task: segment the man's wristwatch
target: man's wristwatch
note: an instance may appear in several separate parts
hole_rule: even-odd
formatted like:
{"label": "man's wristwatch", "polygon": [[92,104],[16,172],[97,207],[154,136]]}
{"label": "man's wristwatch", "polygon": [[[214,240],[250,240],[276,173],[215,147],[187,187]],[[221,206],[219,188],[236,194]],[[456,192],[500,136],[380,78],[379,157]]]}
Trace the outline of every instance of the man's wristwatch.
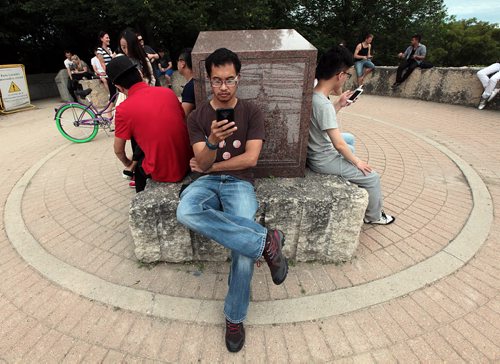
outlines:
{"label": "man's wristwatch", "polygon": [[205,137],[206,141],[206,147],[207,145],[208,149],[213,150],[217,150],[218,148],[218,144],[211,144],[208,139],[208,137]]}

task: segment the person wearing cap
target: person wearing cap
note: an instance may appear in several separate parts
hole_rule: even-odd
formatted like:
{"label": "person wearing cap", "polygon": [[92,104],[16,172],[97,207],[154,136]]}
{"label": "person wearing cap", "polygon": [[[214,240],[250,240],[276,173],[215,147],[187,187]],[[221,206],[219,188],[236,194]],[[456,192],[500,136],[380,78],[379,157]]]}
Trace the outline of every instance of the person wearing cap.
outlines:
{"label": "person wearing cap", "polygon": [[128,97],[116,109],[114,151],[117,157],[125,167],[129,167],[132,162],[125,153],[125,142],[133,137],[144,153],[144,158],[135,170],[136,186],[136,192],[144,190],[147,178],[160,182],[179,182],[185,177],[189,169],[189,162],[192,156],[187,128],[184,119],[184,112],[178,99],[173,91],[166,88],[150,87],[144,82],[140,73],[134,63],[127,57],[116,57],[107,65],[107,75],[120,92],[124,93]]}

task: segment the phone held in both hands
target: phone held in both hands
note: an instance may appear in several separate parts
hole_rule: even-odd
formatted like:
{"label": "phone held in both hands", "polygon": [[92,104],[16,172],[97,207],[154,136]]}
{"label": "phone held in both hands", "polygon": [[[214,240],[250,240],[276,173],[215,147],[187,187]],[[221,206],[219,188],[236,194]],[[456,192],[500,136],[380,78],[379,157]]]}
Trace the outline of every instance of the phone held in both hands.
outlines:
{"label": "phone held in both hands", "polygon": [[347,101],[348,103],[352,103],[357,100],[357,99],[363,92],[363,85],[362,85],[355,89],[353,94],[351,95]]}
{"label": "phone held in both hands", "polygon": [[220,108],[216,109],[216,120],[219,121],[226,120],[227,118],[228,122],[230,122],[234,121],[234,109],[232,108]]}

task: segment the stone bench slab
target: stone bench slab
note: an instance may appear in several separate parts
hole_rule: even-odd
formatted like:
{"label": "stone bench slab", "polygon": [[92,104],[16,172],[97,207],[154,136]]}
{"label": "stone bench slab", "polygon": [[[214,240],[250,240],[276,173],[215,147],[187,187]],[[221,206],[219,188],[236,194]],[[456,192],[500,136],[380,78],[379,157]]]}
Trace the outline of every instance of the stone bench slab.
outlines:
{"label": "stone bench slab", "polygon": [[[256,183],[256,194],[260,204],[255,221],[264,222],[266,226],[283,230],[286,236],[285,255],[289,258],[299,262],[313,261],[330,262],[340,262],[350,260],[358,245],[362,221],[368,202],[368,195],[366,191],[336,176],[322,175],[307,171],[306,178],[276,178],[258,179]],[[139,260],[150,263],[159,261],[174,262],[205,261],[226,261],[230,256],[229,251],[219,244],[190,231],[176,221],[176,211],[179,200],[178,195],[181,184],[160,183],[149,180],[145,190],[135,196],[131,203],[129,219],[131,231],[135,245],[135,255]]]}

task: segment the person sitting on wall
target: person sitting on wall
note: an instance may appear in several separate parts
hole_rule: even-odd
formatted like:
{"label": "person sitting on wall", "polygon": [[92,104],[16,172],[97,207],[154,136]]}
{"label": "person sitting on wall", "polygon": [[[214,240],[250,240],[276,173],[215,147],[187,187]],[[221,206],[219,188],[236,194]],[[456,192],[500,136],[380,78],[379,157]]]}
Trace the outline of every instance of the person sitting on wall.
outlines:
{"label": "person sitting on wall", "polygon": [[[278,285],[284,282],[288,272],[288,264],[282,252],[284,241],[284,234],[280,230],[268,229],[254,221],[258,205],[255,194],[252,167],[256,166],[264,140],[264,116],[261,110],[253,103],[236,97],[240,77],[241,62],[235,53],[225,48],[220,48],[213,52],[204,62],[214,98],[199,105],[188,117],[188,128],[194,156],[191,162],[191,169],[202,174],[181,193],[177,214],[178,221],[192,230],[218,243],[231,250],[231,265],[228,282],[229,286],[224,305],[224,313],[226,320],[225,344],[229,352],[238,352],[243,347],[245,340],[245,332],[243,322],[246,318],[250,299],[251,282],[255,262],[263,256],[269,266],[273,282]],[[234,121],[226,119],[217,121],[216,109],[233,109]]]}
{"label": "person sitting on wall", "polygon": [[416,68],[420,65],[425,58],[427,51],[426,46],[420,43],[421,39],[421,35],[417,34],[412,36],[410,46],[406,49],[404,53],[399,53],[398,57],[403,60],[400,64],[397,70],[396,79],[395,83],[391,86],[394,88],[398,86],[405,81],[414,70]]}
{"label": "person sitting on wall", "polygon": [[84,79],[90,79],[92,78],[92,74],[89,70],[89,68],[85,61],[81,60],[77,55],[74,55],[70,58],[74,65],[74,68],[70,71],[73,79],[81,80]]}
{"label": "person sitting on wall", "polygon": [[79,81],[83,79],[91,79],[93,75],[89,72],[88,65],[76,55],[72,55],[71,58],[72,65],[71,65],[69,73],[70,73],[70,80],[69,84],[70,92],[76,101],[75,92],[77,90],[81,90],[84,88],[80,85]]}
{"label": "person sitting on wall", "polygon": [[97,57],[97,47],[94,47],[93,52],[95,56],[91,59],[91,65],[95,74],[100,80],[105,88],[109,96],[109,90],[106,72],[104,63]]}
{"label": "person sitting on wall", "polygon": [[[339,46],[335,46],[321,57],[316,69],[317,86],[313,89],[312,106],[312,113],[309,131],[309,140],[307,150],[307,164],[312,171],[319,173],[337,175],[367,190],[369,196],[369,200],[364,219],[365,224],[373,224],[388,225],[395,221],[394,217],[386,214],[382,209],[383,205],[383,199],[379,174],[369,165],[354,154],[354,139],[351,134],[341,133],[337,120],[336,114],[342,108],[349,105],[348,99],[351,95],[352,91],[341,92],[344,83],[352,76],[348,71],[353,66],[353,56],[347,48]],[[333,105],[328,97],[332,93],[341,96]]]}
{"label": "person sitting on wall", "polygon": [[498,82],[500,79],[500,59],[498,62],[494,63],[489,66],[484,68],[477,72],[477,76],[481,82],[484,88],[479,105],[478,104],[478,109],[482,110],[486,105],[489,102],[499,93],[500,89],[496,87]]}
{"label": "person sitting on wall", "polygon": [[373,56],[371,50],[371,45],[373,38],[373,34],[367,34],[364,38],[363,42],[359,43],[356,47],[354,54],[355,63],[354,65],[356,72],[357,76],[357,80],[358,86],[363,86],[364,78],[374,70],[375,66],[372,61]]}
{"label": "person sitting on wall", "polygon": [[76,94],[75,96],[74,90],[75,92],[72,74],[72,72],[75,68],[75,66],[72,60],[71,59],[73,55],[72,51],[66,50],[64,52],[66,58],[64,61],[64,65],[67,72],[68,76],[67,88],[70,94],[74,101],[77,101]]}
{"label": "person sitting on wall", "polygon": [[174,72],[174,71],[171,59],[169,54],[167,50],[162,49],[158,52],[160,56],[159,63],[159,69],[161,76],[163,76],[165,80],[165,85],[169,87],[171,87],[171,78]]}
{"label": "person sitting on wall", "polygon": [[64,64],[66,71],[67,69],[68,76],[71,80],[71,70],[74,69],[74,65],[71,59],[71,58],[73,55],[72,51],[66,50],[64,52],[66,59],[64,60]]}
{"label": "person sitting on wall", "polygon": [[148,177],[159,182],[179,182],[185,177],[189,169],[189,161],[192,156],[187,129],[184,119],[184,113],[177,97],[172,90],[159,87],[150,87],[143,81],[143,77],[136,65],[129,57],[119,56],[110,61],[107,66],[107,74],[110,80],[120,92],[124,93],[128,97],[116,108],[115,119],[115,127],[114,152],[125,167],[129,167],[132,162],[125,154],[125,142],[133,137],[144,154],[143,160],[135,168],[136,186],[136,192],[144,190]]}

